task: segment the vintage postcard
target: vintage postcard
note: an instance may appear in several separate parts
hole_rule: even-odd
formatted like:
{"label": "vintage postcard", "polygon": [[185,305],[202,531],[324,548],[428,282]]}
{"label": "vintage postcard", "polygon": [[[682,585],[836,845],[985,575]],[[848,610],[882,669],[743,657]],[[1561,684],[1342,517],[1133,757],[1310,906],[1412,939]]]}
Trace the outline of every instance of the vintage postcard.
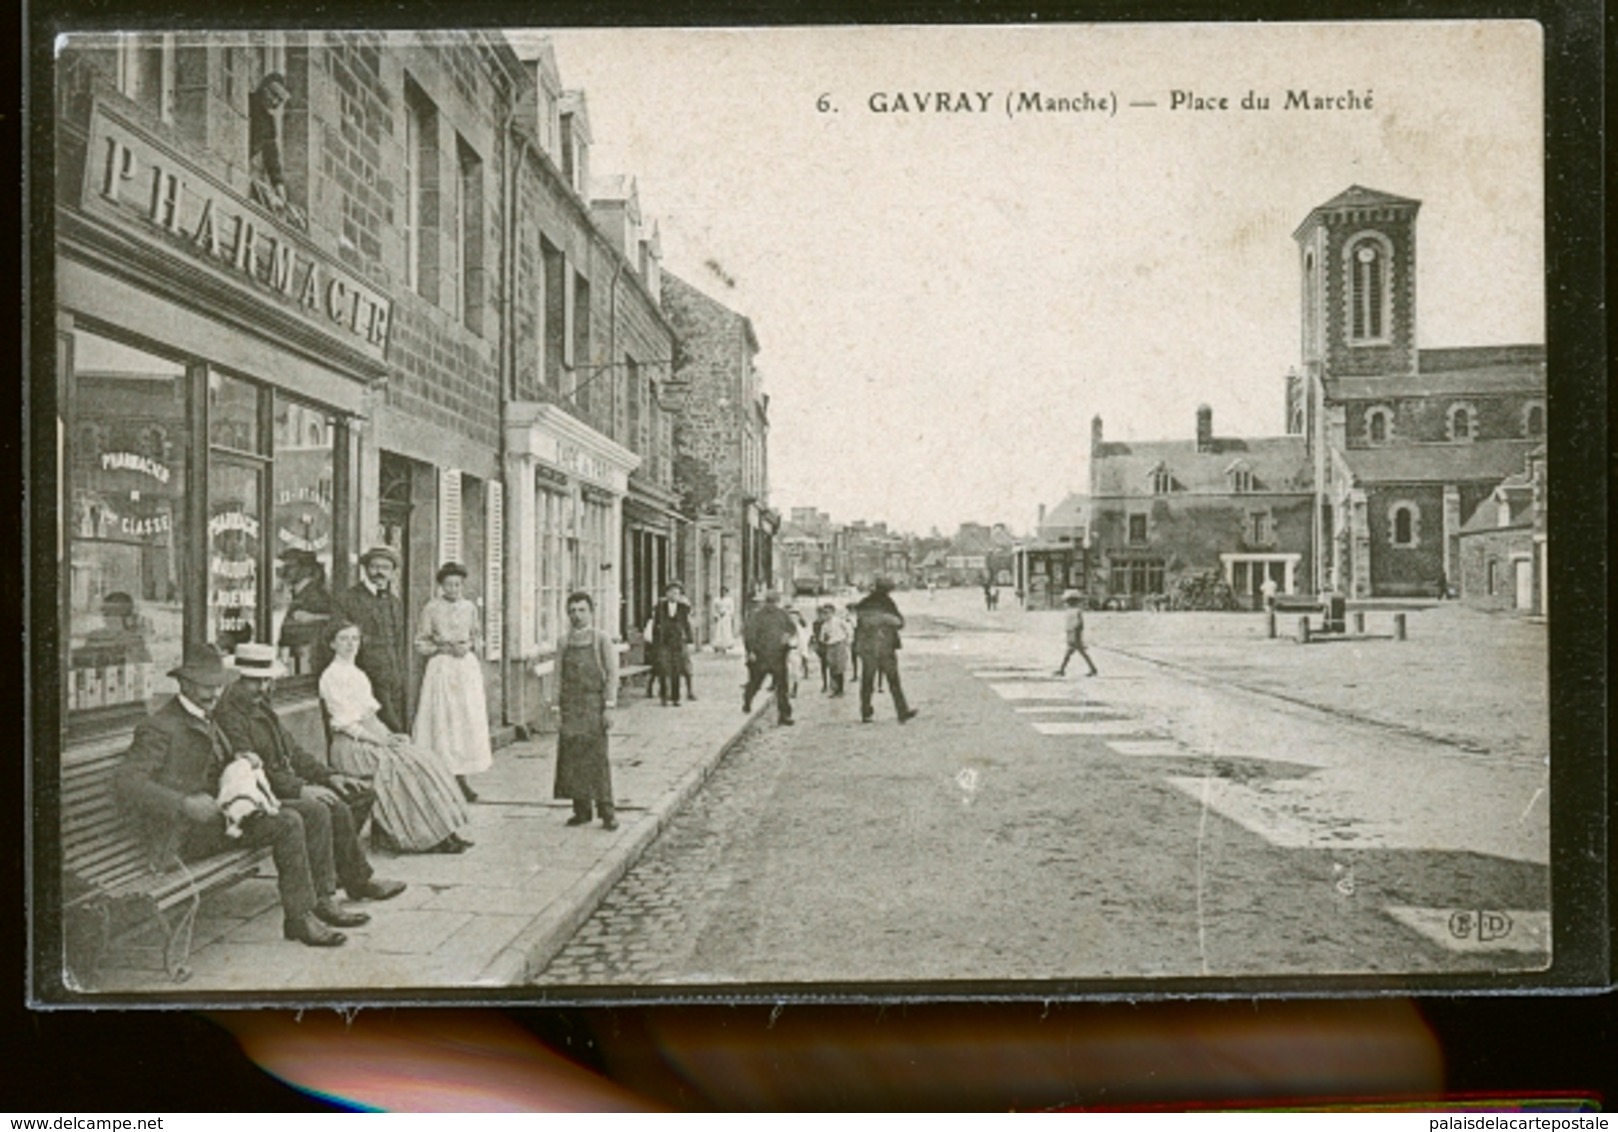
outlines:
{"label": "vintage postcard", "polygon": [[1604,835],[1603,688],[1578,690],[1564,657],[1598,658],[1602,600],[1547,548],[1578,516],[1551,513],[1550,476],[1601,476],[1589,442],[1554,468],[1575,418],[1604,414],[1603,374],[1548,287],[1546,27],[1507,19],[1338,23],[709,28],[65,32],[55,43],[49,119],[51,247],[37,268],[55,318],[32,387],[55,404],[55,433],[35,431],[55,515],[34,611],[51,652],[35,658],[32,996],[41,1004],[1223,994],[1593,986],[1607,980],[1601,855],[1559,874],[1557,837]]}

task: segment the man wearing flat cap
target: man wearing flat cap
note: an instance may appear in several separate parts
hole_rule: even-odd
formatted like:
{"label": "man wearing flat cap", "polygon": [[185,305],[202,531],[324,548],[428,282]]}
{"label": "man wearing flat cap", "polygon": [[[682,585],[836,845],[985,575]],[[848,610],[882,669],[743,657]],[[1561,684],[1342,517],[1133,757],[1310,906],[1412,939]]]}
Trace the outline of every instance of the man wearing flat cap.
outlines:
{"label": "man wearing flat cap", "polygon": [[265,775],[278,801],[305,816],[305,822],[318,824],[321,815],[309,813],[311,807],[324,807],[330,824],[334,878],[353,899],[390,900],[406,888],[402,882],[377,880],[357,836],[375,802],[375,794],[363,781],[337,773],[301,745],[284,726],[273,707],[274,683],[288,672],[271,645],[253,642],[241,644],[225,663],[236,671],[239,678],[224,688],[213,716],[235,751],[254,751],[261,759]]}
{"label": "man wearing flat cap", "polygon": [[285,807],[274,813],[259,811],[243,819],[238,839],[227,836],[225,815],[217,799],[222,772],[235,756],[231,743],[212,718],[223,689],[236,677],[217,651],[207,647],[170,672],[180,691],[137,726],[133,741],[114,779],[118,795],[134,816],[155,868],[167,869],[177,860],[198,860],[237,846],[270,846],[276,868],[285,937],[314,947],[340,946],[347,938],[333,927],[357,926],[370,920],[368,914],[339,907],[334,898],[331,822],[325,807],[317,805],[304,812]]}
{"label": "man wearing flat cap", "polygon": [[337,612],[360,628],[361,642],[354,664],[370,678],[372,693],[380,705],[377,717],[393,733],[407,733],[411,730],[407,704],[407,689],[409,656],[404,605],[394,590],[401,562],[398,553],[388,546],[377,546],[366,551],[359,560],[361,579],[336,597]]}

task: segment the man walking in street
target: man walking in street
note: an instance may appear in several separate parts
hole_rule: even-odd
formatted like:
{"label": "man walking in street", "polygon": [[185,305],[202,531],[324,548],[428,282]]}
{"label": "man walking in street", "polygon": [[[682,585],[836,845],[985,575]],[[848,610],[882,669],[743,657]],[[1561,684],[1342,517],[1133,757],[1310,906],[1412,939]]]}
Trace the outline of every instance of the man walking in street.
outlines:
{"label": "man walking in street", "polygon": [[762,605],[749,616],[744,631],[744,642],[747,656],[748,676],[743,699],[743,712],[751,712],[753,700],[766,675],[772,678],[779,725],[794,724],[790,696],[790,680],[787,665],[797,638],[797,625],[780,604],[780,592],[772,588],[765,591]]}
{"label": "man walking in street", "polygon": [[324,762],[305,750],[283,725],[272,704],[274,681],[287,673],[272,645],[244,642],[226,662],[240,677],[223,689],[213,718],[236,752],[253,751],[260,757],[268,783],[283,807],[299,813],[311,829],[321,824],[322,815],[311,811],[322,806],[329,821],[335,879],[353,899],[387,900],[406,890],[403,882],[376,879],[357,837],[375,801],[375,794],[363,781],[332,771]]}
{"label": "man walking in street", "polygon": [[340,908],[334,901],[335,875],[329,811],[318,803],[302,813],[285,805],[275,813],[260,810],[242,821],[237,839],[227,836],[226,816],[217,799],[224,767],[235,758],[230,742],[212,718],[223,689],[236,676],[210,648],[167,673],[177,681],[179,692],[140,723],[115,779],[118,795],[134,814],[154,866],[167,869],[173,860],[194,861],[240,846],[270,846],[275,864],[285,938],[315,947],[342,945],[347,936],[332,928],[357,926],[370,921],[367,913]]}
{"label": "man walking in street", "polygon": [[1084,622],[1082,607],[1082,595],[1072,589],[1064,593],[1063,598],[1067,611],[1065,620],[1066,652],[1055,675],[1064,676],[1068,662],[1075,653],[1083,657],[1089,669],[1089,676],[1096,676],[1098,672],[1085,647],[1083,638]]}
{"label": "man walking in street", "polygon": [[379,703],[378,719],[393,733],[410,732],[406,698],[409,654],[404,606],[393,590],[401,559],[391,547],[381,546],[369,549],[360,557],[361,579],[334,599],[340,616],[360,627],[361,641],[355,664],[371,681],[372,693]]}
{"label": "man walking in street", "polygon": [[907,703],[900,680],[896,654],[902,644],[899,633],[905,623],[891,596],[893,582],[886,578],[877,578],[872,592],[854,606],[857,619],[854,645],[860,661],[860,698],[861,722],[870,723],[873,719],[872,693],[878,676],[884,677],[901,725],[919,713]]}

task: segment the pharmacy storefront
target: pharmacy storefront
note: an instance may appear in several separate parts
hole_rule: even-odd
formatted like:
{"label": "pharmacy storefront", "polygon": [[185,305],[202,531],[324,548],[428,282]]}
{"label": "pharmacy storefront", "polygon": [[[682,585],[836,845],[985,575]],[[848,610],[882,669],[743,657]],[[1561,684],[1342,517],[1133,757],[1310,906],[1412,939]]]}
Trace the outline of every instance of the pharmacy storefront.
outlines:
{"label": "pharmacy storefront", "polygon": [[508,700],[510,719],[527,727],[543,727],[558,646],[567,629],[565,598],[574,591],[587,592],[594,601],[596,627],[618,637],[623,508],[629,477],[640,457],[550,404],[515,401],[507,406],[508,562],[507,633],[513,660]]}
{"label": "pharmacy storefront", "polygon": [[319,248],[306,232],[260,208],[117,104],[96,104],[88,115],[85,137],[64,139],[57,247],[57,370],[62,476],[59,482],[62,706],[69,741],[125,733],[173,683],[166,675],[190,648],[210,643],[227,653],[244,640],[274,643],[291,672],[287,694],[313,708],[311,655],[326,594],[347,576],[356,534],[353,484],[359,432],[375,383],[384,375],[391,307],[389,299]]}

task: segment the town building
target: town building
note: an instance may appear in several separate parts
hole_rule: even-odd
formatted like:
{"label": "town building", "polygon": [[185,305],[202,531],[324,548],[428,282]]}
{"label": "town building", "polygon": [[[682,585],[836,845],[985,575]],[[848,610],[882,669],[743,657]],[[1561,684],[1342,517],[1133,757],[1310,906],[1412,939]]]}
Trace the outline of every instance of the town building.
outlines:
{"label": "town building", "polygon": [[760,347],[751,320],[671,273],[662,274],[661,298],[663,311],[678,340],[674,377],[690,392],[673,429],[676,488],[682,512],[693,520],[689,548],[680,556],[691,575],[689,594],[700,622],[711,625],[712,604],[724,588],[733,599],[737,613],[746,614],[776,580],[776,541],[781,516],[769,506],[768,465],[769,401],[755,360]]}
{"label": "town building", "polygon": [[[411,628],[446,560],[469,568],[467,594],[482,608],[490,723],[502,730],[542,728],[568,591],[592,593],[601,626],[625,638],[670,574],[681,534],[673,474],[674,332],[661,307],[658,231],[641,217],[634,181],[590,174],[590,131],[584,94],[564,88],[548,45],[521,61],[499,34],[288,33],[76,36],[62,48],[57,105],[59,406],[64,439],[61,698],[69,742],[122,742],[188,648],[275,642],[290,668],[282,715],[317,750],[323,739],[314,686],[315,629],[294,627],[296,610],[355,581],[358,553],[376,543],[394,547],[404,562],[398,586]],[[116,618],[130,662],[111,663],[105,646]]]}
{"label": "town building", "polygon": [[1217,572],[1241,602],[1256,604],[1266,579],[1274,579],[1280,593],[1295,593],[1305,585],[1314,505],[1307,449],[1303,437],[1230,438],[1215,435],[1212,408],[1198,407],[1192,440],[1107,441],[1099,415],[1092,420],[1090,455],[1090,595],[1135,608],[1167,593],[1182,576]]}
{"label": "town building", "polygon": [[782,579],[793,594],[827,594],[841,584],[837,552],[839,543],[837,527],[832,523],[830,515],[810,507],[793,507],[780,529],[778,543],[786,560],[786,568]]}
{"label": "town building", "polygon": [[1476,509],[1459,533],[1458,596],[1473,607],[1544,616],[1545,610],[1544,588],[1546,545],[1546,450],[1540,446],[1527,455],[1525,470],[1502,481]]}
{"label": "town building", "polygon": [[1311,581],[1353,596],[1438,596],[1457,577],[1461,526],[1505,478],[1522,471],[1528,454],[1545,441],[1545,352],[1542,344],[1422,349],[1418,334],[1416,219],[1420,202],[1355,185],[1312,211],[1297,230],[1302,298],[1302,372],[1288,376],[1287,431],[1308,440],[1316,498]]}
{"label": "town building", "polygon": [[1081,494],[1070,493],[1048,512],[1044,504],[1040,504],[1034,539],[1019,542],[1016,547],[1012,583],[1026,608],[1039,609],[1058,608],[1063,605],[1063,595],[1070,590],[1088,594],[1089,498]]}
{"label": "town building", "polygon": [[[447,558],[465,563],[488,620],[491,715],[501,719],[501,360],[506,331],[496,269],[507,254],[499,191],[508,144],[501,127],[523,83],[519,63],[500,37],[471,32],[452,40],[325,32],[218,37],[147,34],[72,37],[58,56],[56,277],[59,401],[64,436],[62,664],[67,735],[119,737],[172,682],[164,675],[188,648],[254,639],[278,643],[290,668],[287,717],[317,739],[311,635],[289,631],[289,610],[316,590],[349,585],[362,547],[387,542],[404,556],[401,592],[412,617],[432,592],[434,570]],[[128,601],[136,671],[119,677],[76,663],[76,651],[101,622],[106,600]]]}

